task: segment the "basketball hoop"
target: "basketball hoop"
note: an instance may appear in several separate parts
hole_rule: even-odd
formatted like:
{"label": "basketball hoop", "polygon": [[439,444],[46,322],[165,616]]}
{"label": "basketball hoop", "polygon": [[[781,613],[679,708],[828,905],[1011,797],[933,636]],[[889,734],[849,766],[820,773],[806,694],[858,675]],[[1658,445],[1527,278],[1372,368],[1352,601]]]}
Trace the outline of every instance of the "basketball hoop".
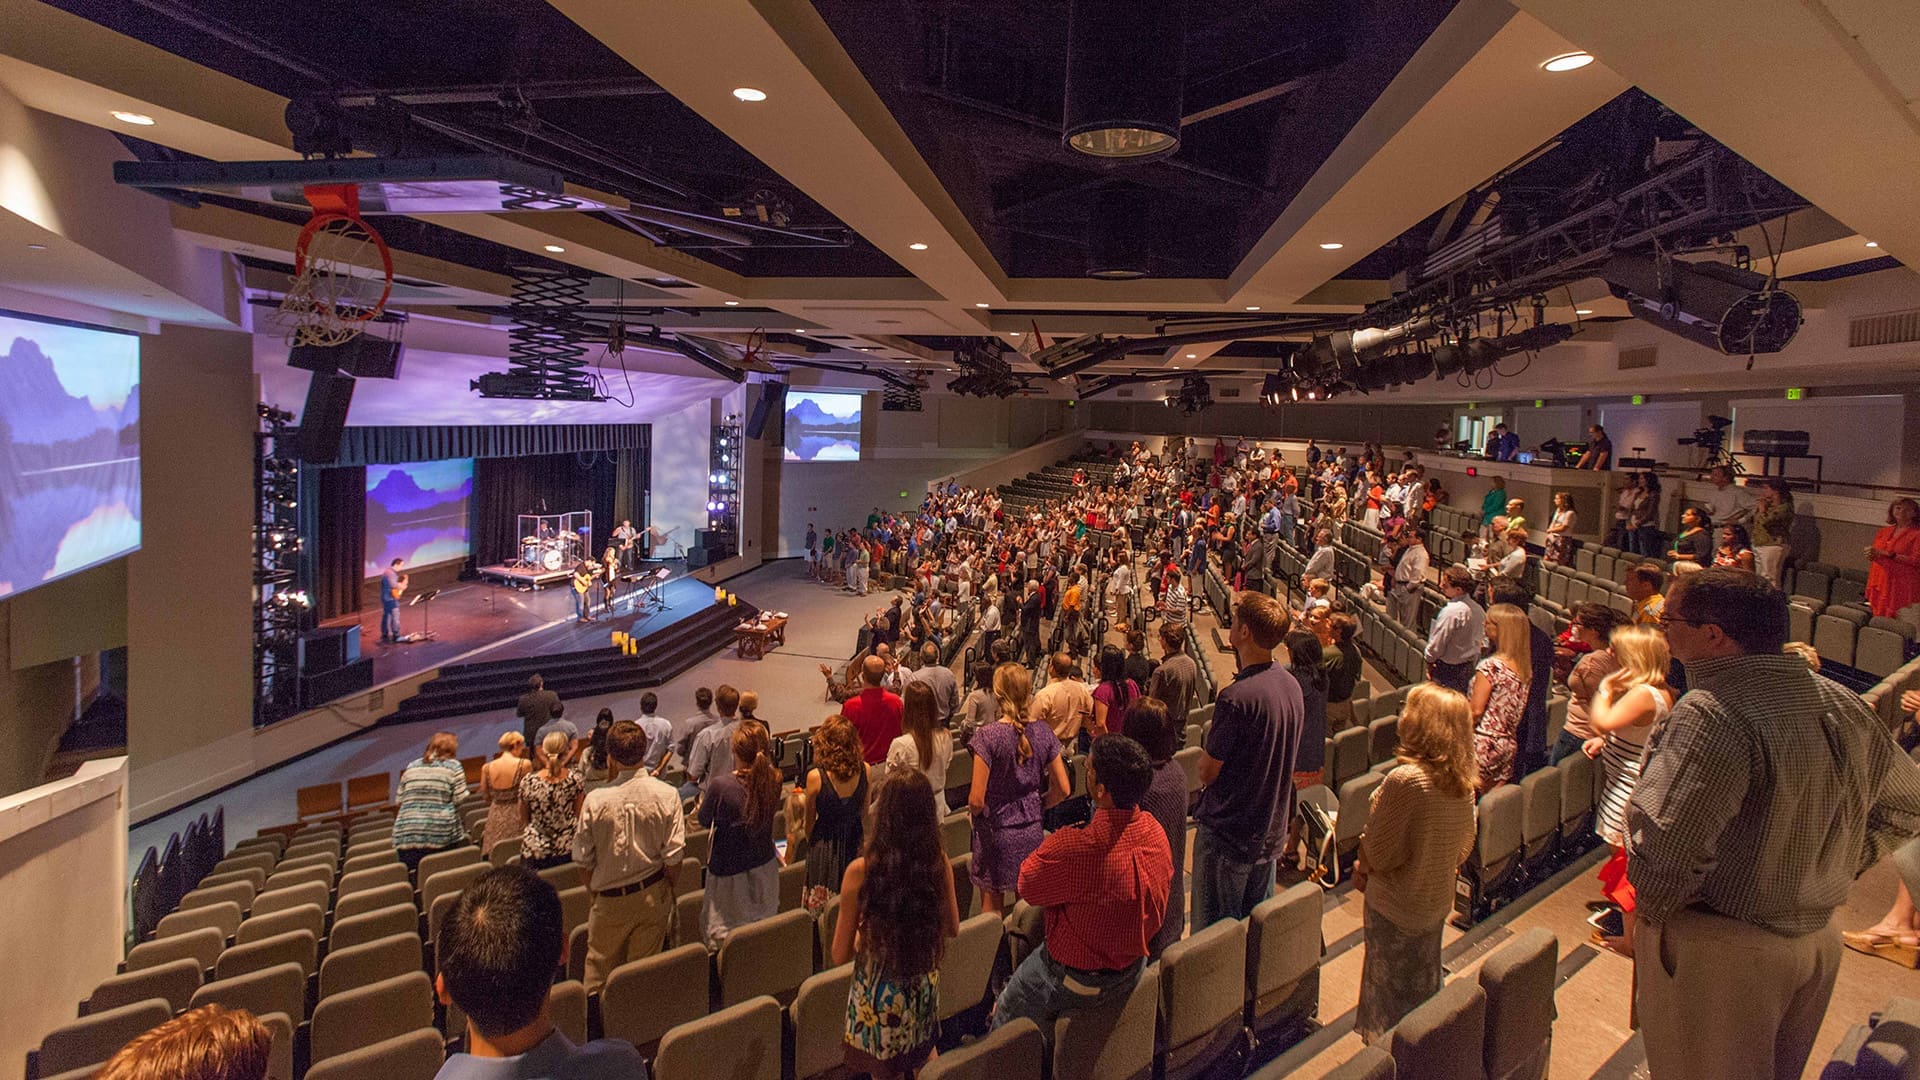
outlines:
{"label": "basketball hoop", "polygon": [[280,309],[282,319],[290,325],[291,344],[327,347],[341,345],[358,335],[383,311],[391,289],[393,270],[389,249],[377,232],[360,217],[357,185],[308,185],[303,191],[314,213],[296,240],[294,274]]}

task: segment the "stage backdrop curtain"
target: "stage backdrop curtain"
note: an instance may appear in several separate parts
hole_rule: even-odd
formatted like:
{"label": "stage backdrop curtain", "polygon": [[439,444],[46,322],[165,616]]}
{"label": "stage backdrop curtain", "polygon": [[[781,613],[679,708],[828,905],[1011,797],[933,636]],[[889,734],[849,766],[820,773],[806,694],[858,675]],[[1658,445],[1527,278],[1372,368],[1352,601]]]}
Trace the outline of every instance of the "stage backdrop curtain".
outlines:
{"label": "stage backdrop curtain", "polygon": [[467,458],[523,457],[556,454],[582,454],[648,450],[650,427],[645,424],[593,424],[585,425],[346,427],[337,463],[344,465],[412,462]]}
{"label": "stage backdrop curtain", "polygon": [[316,497],[303,500],[301,511],[303,518],[312,508],[314,528],[301,530],[309,538],[310,553],[314,559],[314,600],[316,617],[320,622],[361,610],[361,586],[365,571],[365,466],[320,467]]}
{"label": "stage backdrop curtain", "polygon": [[592,542],[596,559],[619,520],[616,509],[621,473],[634,471],[621,469],[620,458],[631,456],[645,457],[643,450],[611,454],[560,454],[505,458],[481,458],[476,461],[471,512],[471,538],[476,565],[483,567],[510,561],[517,557],[520,538],[518,515],[534,513],[558,514],[584,510],[594,513]]}

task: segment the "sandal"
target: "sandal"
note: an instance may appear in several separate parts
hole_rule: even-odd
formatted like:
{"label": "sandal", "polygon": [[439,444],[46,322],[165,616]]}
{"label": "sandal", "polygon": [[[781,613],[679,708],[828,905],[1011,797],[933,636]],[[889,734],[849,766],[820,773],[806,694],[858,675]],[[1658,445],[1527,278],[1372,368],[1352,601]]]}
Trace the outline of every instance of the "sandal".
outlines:
{"label": "sandal", "polygon": [[1920,968],[1920,935],[1912,932],[1899,932],[1891,933],[1874,930],[1843,932],[1843,942],[1849,948],[1864,954],[1880,957],[1908,968]]}

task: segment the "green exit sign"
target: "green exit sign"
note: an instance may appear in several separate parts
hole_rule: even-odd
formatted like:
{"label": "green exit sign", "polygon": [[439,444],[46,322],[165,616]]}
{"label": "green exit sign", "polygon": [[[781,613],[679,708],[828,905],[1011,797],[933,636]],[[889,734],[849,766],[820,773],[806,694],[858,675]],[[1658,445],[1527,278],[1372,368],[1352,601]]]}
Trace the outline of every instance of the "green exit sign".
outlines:
{"label": "green exit sign", "polygon": [[1645,399],[1644,395],[1636,394],[1631,396],[1631,404],[1636,405],[1641,405],[1645,403]]}
{"label": "green exit sign", "polygon": [[1805,389],[1796,387],[1786,389],[1786,399],[1792,401],[1802,400],[1805,396]]}
{"label": "green exit sign", "polygon": [[1533,402],[1533,407],[1537,409],[1539,408],[1543,408],[1545,404],[1544,399],[1535,399]]}

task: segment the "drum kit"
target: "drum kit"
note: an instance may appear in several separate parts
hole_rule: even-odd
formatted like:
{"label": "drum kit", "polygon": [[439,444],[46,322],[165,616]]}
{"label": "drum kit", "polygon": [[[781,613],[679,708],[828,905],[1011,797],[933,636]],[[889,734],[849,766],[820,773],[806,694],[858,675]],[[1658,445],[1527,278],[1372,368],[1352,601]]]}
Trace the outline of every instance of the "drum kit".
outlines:
{"label": "drum kit", "polygon": [[578,562],[584,549],[583,538],[579,532],[563,531],[547,536],[534,535],[522,537],[521,552],[518,568],[529,569],[542,569],[552,572],[558,572]]}

